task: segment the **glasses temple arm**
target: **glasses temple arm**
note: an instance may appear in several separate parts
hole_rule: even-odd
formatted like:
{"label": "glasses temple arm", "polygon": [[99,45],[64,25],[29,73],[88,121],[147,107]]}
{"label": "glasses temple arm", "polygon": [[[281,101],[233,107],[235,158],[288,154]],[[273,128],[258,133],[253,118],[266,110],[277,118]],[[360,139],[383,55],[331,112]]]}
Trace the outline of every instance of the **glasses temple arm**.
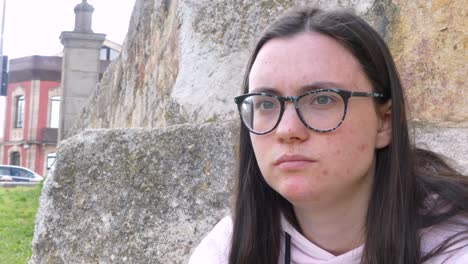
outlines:
{"label": "glasses temple arm", "polygon": [[351,96],[354,97],[352,96],[359,97],[378,97],[383,98],[384,96],[383,94],[374,92],[370,93],[366,92],[351,92]]}

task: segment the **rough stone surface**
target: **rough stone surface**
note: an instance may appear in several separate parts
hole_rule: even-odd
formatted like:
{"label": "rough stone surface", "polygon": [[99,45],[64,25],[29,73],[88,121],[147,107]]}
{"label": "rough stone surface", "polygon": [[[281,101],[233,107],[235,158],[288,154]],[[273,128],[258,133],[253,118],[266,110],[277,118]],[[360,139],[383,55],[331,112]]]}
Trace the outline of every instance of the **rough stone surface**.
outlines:
{"label": "rough stone surface", "polygon": [[468,127],[468,91],[467,87],[468,57],[467,47],[468,43],[467,29],[468,25],[468,6],[466,0],[434,0],[430,1],[422,0],[410,1],[394,0],[399,9],[399,16],[391,23],[395,25],[393,30],[394,38],[390,45],[397,62],[403,83],[406,89],[409,104],[412,111],[412,119],[432,125],[443,126],[459,126]]}
{"label": "rough stone surface", "polygon": [[184,125],[161,129],[126,129],[88,130],[61,143],[57,156],[57,166],[53,175],[46,180],[40,202],[33,242],[33,254],[30,264],[87,263],[186,263],[191,250],[219,219],[229,213],[231,180],[234,170],[234,144],[238,128],[231,122],[199,125]]}
{"label": "rough stone surface", "polygon": [[448,158],[449,163],[459,169],[463,174],[468,176],[468,134],[468,128],[446,128],[434,127],[420,126],[415,128],[414,139],[416,146],[434,151],[434,152],[442,154]]}

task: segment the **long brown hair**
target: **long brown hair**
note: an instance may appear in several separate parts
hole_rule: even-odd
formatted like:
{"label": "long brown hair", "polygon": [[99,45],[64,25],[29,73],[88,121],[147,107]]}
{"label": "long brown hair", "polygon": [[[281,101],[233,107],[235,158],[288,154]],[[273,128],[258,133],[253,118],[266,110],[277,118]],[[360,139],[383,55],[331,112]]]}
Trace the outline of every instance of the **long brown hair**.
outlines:
{"label": "long brown hair", "polygon": [[[448,239],[427,255],[421,257],[419,230],[448,220],[455,215],[468,212],[468,182],[466,178],[448,165],[442,158],[432,152],[415,148],[411,146],[405,110],[405,100],[401,83],[393,59],[385,42],[373,28],[361,18],[348,11],[324,11],[313,8],[304,7],[289,11],[270,25],[260,38],[249,60],[243,84],[243,92],[247,94],[249,73],[259,51],[270,39],[290,37],[302,32],[316,32],[330,36],[347,48],[358,60],[376,92],[384,94],[384,99],[376,99],[376,103],[382,104],[390,100],[392,107],[392,140],[388,147],[376,151],[376,167],[374,183],[366,219],[366,241],[361,263],[398,264],[418,264],[440,253],[459,240],[467,231]],[[233,213],[234,226],[229,260],[229,264],[277,263],[281,244],[281,214],[300,231],[300,228],[294,214],[292,205],[266,183],[259,169],[252,147],[248,130],[241,125],[239,148],[239,157]],[[438,201],[429,208],[426,201],[436,193]]]}

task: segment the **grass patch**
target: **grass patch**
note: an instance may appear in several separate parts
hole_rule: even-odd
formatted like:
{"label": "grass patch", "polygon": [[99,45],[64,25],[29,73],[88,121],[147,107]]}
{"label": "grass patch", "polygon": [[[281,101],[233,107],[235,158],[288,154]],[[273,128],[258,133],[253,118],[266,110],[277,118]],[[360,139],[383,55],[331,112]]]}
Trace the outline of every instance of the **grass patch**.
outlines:
{"label": "grass patch", "polygon": [[34,229],[34,221],[39,203],[39,198],[42,187],[42,183],[35,187],[26,187],[0,188],[0,262],[12,264],[25,264],[31,256],[31,245]]}

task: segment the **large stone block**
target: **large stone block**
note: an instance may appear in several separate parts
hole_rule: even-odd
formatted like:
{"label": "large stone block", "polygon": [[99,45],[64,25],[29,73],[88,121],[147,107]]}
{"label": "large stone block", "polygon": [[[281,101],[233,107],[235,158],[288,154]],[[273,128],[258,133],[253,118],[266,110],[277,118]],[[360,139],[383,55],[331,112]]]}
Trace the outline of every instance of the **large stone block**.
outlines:
{"label": "large stone block", "polygon": [[30,264],[87,263],[186,263],[191,250],[219,219],[229,213],[232,176],[234,172],[234,157],[237,128],[233,123],[210,123],[202,125],[175,126],[165,129],[130,129],[88,130],[61,143],[57,156],[57,166],[53,176],[46,179],[37,216],[33,245],[33,254]]}

